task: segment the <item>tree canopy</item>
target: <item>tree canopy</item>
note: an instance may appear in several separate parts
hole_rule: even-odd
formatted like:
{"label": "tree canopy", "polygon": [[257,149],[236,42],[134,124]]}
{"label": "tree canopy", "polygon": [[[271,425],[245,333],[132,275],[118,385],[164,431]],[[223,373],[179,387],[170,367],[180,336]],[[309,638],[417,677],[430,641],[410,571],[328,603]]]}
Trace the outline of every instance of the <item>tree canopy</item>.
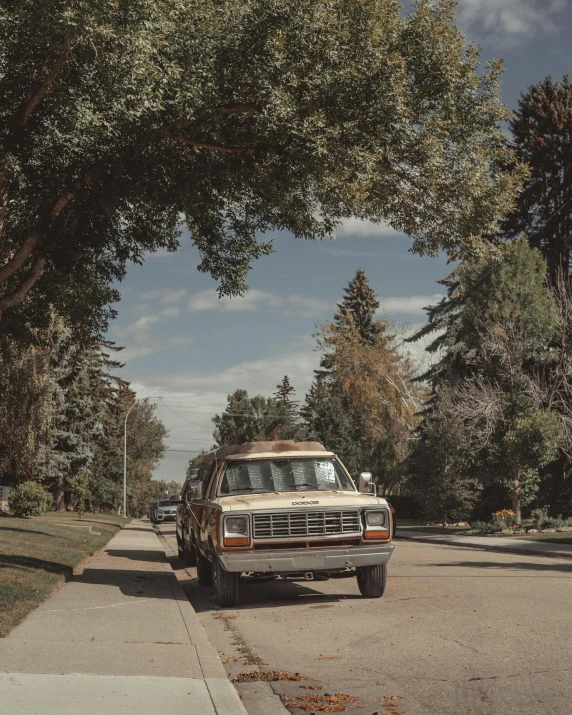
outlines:
{"label": "tree canopy", "polygon": [[567,276],[572,272],[572,84],[566,75],[561,82],[555,82],[550,76],[531,86],[521,96],[516,113],[510,124],[512,135],[511,146],[519,160],[528,163],[531,172],[514,210],[502,224],[503,233],[510,238],[518,237],[522,232],[526,233],[532,246],[539,248],[546,261],[550,278],[554,284],[561,268]]}
{"label": "tree canopy", "polygon": [[242,292],[250,262],[271,251],[271,242],[257,241],[257,233],[285,228],[301,239],[330,236],[344,216],[383,221],[412,236],[414,250],[433,253],[442,247],[452,252],[478,250],[481,235],[491,232],[498,217],[510,209],[523,172],[510,164],[500,127],[509,114],[499,99],[500,64],[492,63],[479,75],[480,56],[455,27],[455,0],[418,0],[407,14],[396,0],[243,0],[141,0],[127,3],[104,0],[1,0],[0,39],[0,313],[16,325],[24,313],[41,323],[47,303],[94,331],[106,323],[108,302],[118,296],[109,283],[124,276],[126,261],[142,261],[146,252],[177,247],[183,224],[202,255],[199,270],[211,273],[225,295]]}

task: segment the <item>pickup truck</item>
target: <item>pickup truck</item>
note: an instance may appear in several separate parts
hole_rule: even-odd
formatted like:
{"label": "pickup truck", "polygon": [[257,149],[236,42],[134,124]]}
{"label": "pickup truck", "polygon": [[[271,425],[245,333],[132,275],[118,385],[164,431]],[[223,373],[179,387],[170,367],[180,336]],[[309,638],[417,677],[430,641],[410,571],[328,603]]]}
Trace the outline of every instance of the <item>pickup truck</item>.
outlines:
{"label": "pickup truck", "polygon": [[190,474],[183,487],[177,510],[176,534],[179,556],[186,566],[196,566],[199,584],[213,587],[215,600],[221,607],[233,607],[237,601],[240,575],[325,578],[333,573],[353,570],[362,596],[379,599],[384,593],[387,576],[387,565],[393,550],[393,518],[387,501],[377,495],[369,473],[361,473],[358,490],[348,472],[336,455],[315,442],[280,441],[224,446],[206,455],[197,472]]}

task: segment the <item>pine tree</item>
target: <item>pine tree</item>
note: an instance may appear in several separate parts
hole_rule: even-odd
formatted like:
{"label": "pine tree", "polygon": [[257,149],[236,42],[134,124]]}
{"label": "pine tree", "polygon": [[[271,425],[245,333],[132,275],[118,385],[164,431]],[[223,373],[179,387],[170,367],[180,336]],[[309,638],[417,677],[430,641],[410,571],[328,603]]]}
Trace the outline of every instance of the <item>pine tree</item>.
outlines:
{"label": "pine tree", "polygon": [[509,238],[514,238],[524,232],[528,235],[530,244],[539,248],[547,263],[550,280],[554,283],[561,266],[568,276],[572,270],[572,82],[565,75],[562,82],[556,82],[550,77],[530,87],[520,98],[518,109],[510,125],[513,136],[512,145],[518,159],[530,166],[531,174],[522,193],[518,197],[516,207],[503,224],[503,233]]}
{"label": "pine tree", "polygon": [[290,416],[293,422],[297,420],[298,414],[298,403],[292,399],[295,394],[295,388],[291,385],[289,377],[285,375],[281,383],[277,384],[277,391],[273,394],[279,404],[283,405],[285,409]]}
{"label": "pine tree", "polygon": [[380,324],[375,319],[375,314],[380,305],[378,298],[370,285],[364,270],[360,268],[353,279],[344,290],[346,294],[338,305],[338,311],[334,317],[336,324],[341,325],[342,321],[350,315],[359,332],[364,343],[372,345],[380,329]]}

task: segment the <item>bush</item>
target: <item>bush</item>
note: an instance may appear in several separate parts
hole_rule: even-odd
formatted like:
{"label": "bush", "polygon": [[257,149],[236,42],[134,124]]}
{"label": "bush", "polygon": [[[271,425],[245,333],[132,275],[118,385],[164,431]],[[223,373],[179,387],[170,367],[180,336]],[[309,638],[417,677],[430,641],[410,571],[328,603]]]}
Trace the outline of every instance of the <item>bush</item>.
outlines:
{"label": "bush", "polygon": [[11,490],[9,498],[9,506],[12,513],[19,516],[38,516],[48,511],[52,507],[53,501],[51,494],[42,486],[38,482],[28,481],[19,485]]}
{"label": "bush", "polygon": [[470,527],[472,531],[479,533],[487,533],[490,528],[490,524],[486,523],[488,522],[481,521],[470,522]]}
{"label": "bush", "polygon": [[516,520],[515,515],[513,511],[508,509],[503,509],[492,514],[492,523],[495,524],[501,525],[501,531],[509,527],[516,525]]}

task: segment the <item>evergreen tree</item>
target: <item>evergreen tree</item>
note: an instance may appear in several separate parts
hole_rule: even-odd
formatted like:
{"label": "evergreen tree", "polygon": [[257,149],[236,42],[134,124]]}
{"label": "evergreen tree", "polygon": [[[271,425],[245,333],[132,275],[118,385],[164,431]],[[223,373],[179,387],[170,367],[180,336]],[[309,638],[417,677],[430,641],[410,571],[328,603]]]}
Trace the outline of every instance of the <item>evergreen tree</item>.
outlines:
{"label": "evergreen tree", "polygon": [[502,228],[507,238],[515,238],[523,232],[527,234],[531,245],[538,248],[546,260],[551,281],[555,283],[560,266],[568,276],[572,270],[572,82],[565,75],[562,82],[556,82],[550,77],[530,87],[520,98],[517,112],[510,124],[513,136],[512,145],[518,159],[529,165],[531,173],[522,193],[518,196],[515,209],[504,222]]}
{"label": "evergreen tree", "polygon": [[334,321],[338,326],[342,324],[343,319],[351,315],[355,326],[358,330],[362,340],[366,344],[373,344],[380,329],[380,322],[375,320],[375,314],[380,305],[379,301],[369,282],[364,270],[360,268],[352,280],[344,290],[345,295],[338,305],[338,311],[334,317]]}
{"label": "evergreen tree", "polygon": [[274,394],[275,399],[282,404],[293,414],[295,414],[297,410],[297,403],[292,398],[295,393],[295,389],[291,384],[288,376],[286,375],[281,382],[277,386],[277,390]]}
{"label": "evergreen tree", "polygon": [[35,478],[44,447],[49,438],[49,433],[53,403],[53,388],[46,376],[48,354],[41,344],[23,345],[5,335],[0,338],[0,483],[7,485],[15,485]]}
{"label": "evergreen tree", "polygon": [[[424,415],[417,451],[425,452],[429,441],[433,450],[440,450],[442,437],[433,427],[437,414],[443,410],[443,392],[448,394],[449,419],[462,421],[466,428],[463,449],[481,480],[501,482],[511,494],[513,509],[519,522],[522,507],[533,499],[543,467],[555,459],[563,433],[560,419],[549,407],[543,382],[546,366],[558,359],[551,346],[558,329],[556,305],[545,283],[545,264],[537,250],[530,248],[524,240],[519,240],[492,254],[486,262],[465,262],[459,270],[459,288],[463,296],[454,303],[450,296],[442,302],[441,316],[445,316],[446,333],[439,339],[444,353],[437,367],[429,372],[434,402]],[[471,474],[466,471],[457,473],[461,482]]]}
{"label": "evergreen tree", "polygon": [[407,473],[406,490],[422,506],[426,517],[446,524],[469,518],[472,509],[480,495],[480,485],[477,479],[472,476],[470,443],[471,435],[467,427],[448,403],[448,390],[445,388],[439,391],[438,399],[433,400],[430,412],[426,415],[414,449],[403,466]]}

